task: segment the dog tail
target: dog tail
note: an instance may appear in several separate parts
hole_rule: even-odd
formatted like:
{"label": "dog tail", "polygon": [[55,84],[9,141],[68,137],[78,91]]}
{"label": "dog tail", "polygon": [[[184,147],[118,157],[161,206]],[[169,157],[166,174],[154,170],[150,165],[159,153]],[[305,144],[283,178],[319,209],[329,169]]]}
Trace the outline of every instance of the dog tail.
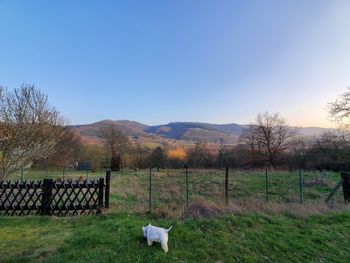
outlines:
{"label": "dog tail", "polygon": [[166,232],[169,232],[172,228],[172,226],[169,227],[171,228],[166,229]]}

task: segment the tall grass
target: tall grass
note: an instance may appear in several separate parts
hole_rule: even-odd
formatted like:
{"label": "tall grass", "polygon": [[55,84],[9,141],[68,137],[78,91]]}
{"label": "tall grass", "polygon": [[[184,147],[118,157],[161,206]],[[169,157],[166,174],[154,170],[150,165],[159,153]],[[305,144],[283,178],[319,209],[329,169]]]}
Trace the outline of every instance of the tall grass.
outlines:
{"label": "tall grass", "polygon": [[[327,205],[323,202],[340,179],[340,174],[332,172],[321,173],[316,171],[303,171],[303,206],[299,205],[300,200],[299,175],[297,171],[292,172],[284,171],[268,171],[268,204],[267,200],[265,171],[261,170],[244,171],[236,170],[230,170],[228,184],[228,198],[229,204],[225,204],[225,171],[216,169],[189,169],[188,176],[188,190],[186,188],[186,183],[185,171],[181,169],[163,169],[159,171],[152,169],[152,213],[164,217],[176,218],[188,215],[191,210],[186,204],[186,190],[189,197],[189,206],[193,205],[198,208],[198,204],[210,207],[216,207],[215,211],[241,211],[266,210],[286,212],[290,210],[300,214],[304,211],[324,211],[344,209],[341,188]],[[110,212],[117,211],[130,211],[138,213],[149,213],[149,170],[124,170],[119,172],[113,172],[111,180]],[[96,178],[105,176],[105,170],[91,172],[85,171],[69,170],[64,174],[63,170],[50,170],[46,171],[26,169],[22,179],[41,179],[47,177],[57,179]],[[19,179],[20,172],[12,174],[11,179]]]}

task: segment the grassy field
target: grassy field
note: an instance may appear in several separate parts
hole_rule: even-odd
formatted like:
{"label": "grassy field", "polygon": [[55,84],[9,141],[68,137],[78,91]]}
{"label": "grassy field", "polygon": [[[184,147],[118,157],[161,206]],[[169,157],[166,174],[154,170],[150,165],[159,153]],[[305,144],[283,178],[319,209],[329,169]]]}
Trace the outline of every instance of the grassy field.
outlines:
{"label": "grassy field", "polygon": [[[152,172],[152,212],[161,216],[178,218],[183,216],[186,211],[187,198],[186,187],[186,179],[184,170],[164,169],[157,172],[155,168]],[[111,174],[111,211],[120,212],[132,212],[144,213],[149,211],[149,170],[143,170],[135,171],[129,170]],[[241,171],[229,170],[228,199],[230,205],[256,208],[256,204],[263,205],[267,203],[266,182],[265,172],[261,170],[251,171]],[[199,202],[203,202],[220,207],[227,207],[225,203],[225,172],[221,170],[190,170],[188,172],[188,199],[189,205]],[[270,204],[292,206],[300,202],[299,172],[273,171],[268,171],[268,199]],[[339,173],[329,172],[322,173],[315,171],[302,172],[303,178],[303,203],[307,205],[324,205],[325,199],[340,179]],[[64,175],[63,171],[56,170],[44,171],[28,169],[23,173],[23,179],[42,179],[47,177],[56,179],[96,178],[105,176],[105,171],[99,171],[93,172],[69,170]],[[343,197],[340,189],[332,199],[328,206],[338,206],[343,204]],[[11,179],[20,179],[20,171],[11,175]]]}
{"label": "grassy field", "polygon": [[[304,172],[304,204],[299,205],[299,178],[297,173],[283,172],[278,171],[269,173],[269,203],[266,202],[265,176],[262,171],[248,172],[230,171],[229,184],[229,204],[225,205],[224,190],[224,172],[216,170],[189,170],[189,208],[186,207],[186,188],[184,172],[180,170],[168,170],[154,171],[152,177],[152,214],[148,214],[148,196],[149,170],[112,173],[111,192],[111,208],[102,215],[64,218],[46,217],[0,217],[0,262],[350,262],[350,214],[349,207],[343,204],[340,191],[329,205],[325,205],[323,201],[325,197],[339,180],[339,174],[308,172]],[[149,248],[142,236],[141,226],[149,223],[165,227],[173,226],[169,241],[169,254],[163,253],[158,243]],[[44,171],[26,170],[22,179],[62,178],[63,171]],[[72,179],[80,176],[94,178],[104,175],[104,171],[90,172],[69,171],[65,178]],[[14,173],[10,179],[19,179],[19,173]]]}
{"label": "grassy field", "polygon": [[[126,213],[68,218],[42,218],[38,217],[18,218],[0,218],[0,262],[350,262],[350,212],[344,212],[318,216],[313,216],[303,219],[277,215],[256,214],[232,215],[208,219],[195,219],[171,220]],[[168,254],[163,253],[158,243],[149,248],[142,236],[141,226],[150,223],[166,227],[173,224],[173,229],[170,233]]]}

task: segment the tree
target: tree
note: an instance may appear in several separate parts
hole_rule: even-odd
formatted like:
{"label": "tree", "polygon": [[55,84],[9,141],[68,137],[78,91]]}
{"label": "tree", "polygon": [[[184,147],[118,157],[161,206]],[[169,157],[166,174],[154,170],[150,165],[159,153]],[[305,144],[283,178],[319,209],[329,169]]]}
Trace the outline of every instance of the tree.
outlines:
{"label": "tree", "polygon": [[74,163],[79,160],[80,154],[83,146],[82,144],[80,135],[73,132],[69,127],[63,128],[53,152],[45,158],[42,158],[36,161],[35,162],[35,166],[40,167],[74,167]]}
{"label": "tree", "polygon": [[338,97],[336,101],[328,104],[329,113],[338,124],[340,128],[349,128],[350,124],[350,87],[348,87],[347,91],[343,93],[340,97]]}
{"label": "tree", "polygon": [[170,168],[182,168],[184,167],[184,163],[186,159],[186,150],[182,147],[168,147],[168,149],[166,152],[167,161],[166,166]]}
{"label": "tree", "polygon": [[319,169],[332,170],[338,171],[339,170],[349,170],[350,166],[349,160],[350,156],[350,144],[345,133],[340,131],[329,131],[324,133],[320,136],[316,138],[311,152],[315,164],[315,168]]}
{"label": "tree", "polygon": [[133,146],[132,153],[132,165],[136,168],[140,168],[142,169],[147,168],[150,154],[151,154],[151,150],[146,146],[141,146],[138,142],[134,148]]}
{"label": "tree", "polygon": [[[105,148],[104,150],[103,146],[93,144],[91,145],[84,145],[81,149],[80,153],[79,154],[79,162],[78,169],[84,170],[89,169],[93,170],[94,171],[103,167],[106,166],[105,158],[104,154],[105,152]],[[109,161],[107,165],[110,165],[110,159],[107,161]]]}
{"label": "tree", "polygon": [[312,138],[308,137],[302,137],[300,136],[291,141],[289,147],[287,155],[287,159],[286,163],[288,166],[290,170],[295,169],[313,169],[314,167],[313,162],[311,156],[311,150],[314,144],[314,140]]}
{"label": "tree", "polygon": [[150,156],[150,167],[157,167],[158,171],[160,169],[158,168],[163,168],[165,164],[166,158],[166,156],[162,148],[158,146],[158,147],[154,149]]}
{"label": "tree", "polygon": [[58,113],[55,109],[49,105],[47,96],[33,86],[27,85],[22,85],[20,89],[9,90],[0,86],[0,154],[1,178],[4,179],[13,171],[21,167],[29,166],[35,160],[46,157],[53,152],[57,143],[59,137],[62,131],[61,121]]}
{"label": "tree", "polygon": [[112,171],[119,171],[121,167],[123,158],[126,154],[129,146],[129,140],[127,136],[123,134],[123,132],[117,127],[113,125],[107,125],[101,129],[101,132],[102,138],[106,139],[105,140],[105,145],[110,156],[109,157],[111,161],[110,162],[110,167]]}
{"label": "tree", "polygon": [[187,150],[187,164],[189,167],[200,168],[206,168],[210,167],[214,165],[214,156],[212,155],[207,147],[206,143],[198,141],[194,147]]}
{"label": "tree", "polygon": [[298,131],[297,129],[287,126],[286,121],[277,113],[270,114],[267,112],[263,113],[259,113],[256,119],[256,123],[245,128],[243,130],[241,137],[250,147],[252,151],[256,152],[256,155],[253,157],[257,157],[259,161],[266,162],[270,163],[274,168],[279,157],[283,152],[287,150],[293,138],[297,135]]}

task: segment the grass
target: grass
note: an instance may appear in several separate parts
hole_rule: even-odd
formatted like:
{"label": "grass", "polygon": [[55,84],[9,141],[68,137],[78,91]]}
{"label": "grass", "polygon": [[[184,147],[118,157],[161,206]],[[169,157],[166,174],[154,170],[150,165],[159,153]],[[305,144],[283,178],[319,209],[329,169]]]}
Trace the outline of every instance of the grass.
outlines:
{"label": "grass", "polygon": [[[189,170],[189,199],[190,207],[186,209],[186,190],[183,170],[169,170],[153,171],[152,180],[152,215],[148,214],[148,200],[149,170],[113,173],[111,184],[111,209],[102,215],[63,218],[47,217],[0,217],[0,262],[237,262],[350,262],[350,210],[342,204],[340,192],[329,206],[322,201],[339,179],[339,174],[333,173],[322,174],[311,172],[304,172],[304,190],[305,204],[299,205],[299,178],[297,173],[276,171],[269,173],[269,203],[266,202],[265,177],[261,171],[244,172],[231,170],[229,180],[229,206],[224,203],[224,172],[216,170]],[[142,236],[141,226],[150,223],[165,227],[173,226],[169,240],[169,254],[163,253],[158,243],[149,248]],[[62,178],[62,171],[49,171],[47,175],[44,171],[26,170],[25,178],[41,179],[45,177]],[[105,175],[103,171],[87,174],[81,171],[68,171],[68,178],[76,178],[80,176],[94,178]],[[12,179],[18,179],[18,173],[12,175]]]}
{"label": "grass", "polygon": [[[121,211],[142,213],[149,212],[149,170],[142,170],[136,171],[130,170],[112,174],[110,199],[111,205],[111,211],[119,212]],[[152,207],[153,213],[167,217],[178,218],[184,216],[186,205],[186,187],[184,170],[166,169],[158,171],[154,169],[152,173]],[[245,206],[250,203],[261,203],[266,202],[266,179],[264,171],[239,171],[231,170],[229,175],[228,198],[230,204]],[[225,206],[225,172],[221,170],[194,170],[190,169],[188,175],[188,191],[189,205],[198,200],[213,203],[219,206]],[[271,204],[284,204],[288,206],[300,203],[299,172],[276,171],[268,171],[268,199]],[[303,175],[303,203],[308,204],[324,204],[325,199],[340,179],[340,174],[332,172],[321,173],[314,171],[305,171]],[[63,178],[63,170],[53,170],[45,171],[26,169],[24,175],[24,179]],[[70,169],[64,178],[72,179],[81,177],[88,178],[97,178],[105,175],[104,171],[87,172]],[[340,189],[329,203],[332,207],[343,203],[342,191]],[[20,172],[11,175],[11,179],[19,179]]]}
{"label": "grass", "polygon": [[[160,172],[152,171],[152,204],[153,212],[158,212],[160,215],[173,217],[182,215],[186,206],[186,191],[185,176],[183,170],[161,170]],[[112,207],[116,207],[119,212],[121,208],[125,211],[148,212],[149,184],[149,171],[130,172],[128,175],[113,175],[111,186]],[[189,205],[197,200],[202,200],[206,202],[211,202],[221,206],[225,205],[225,180],[224,171],[216,170],[190,170],[188,177],[188,183]],[[229,203],[238,205],[252,202],[257,203],[266,202],[265,175],[262,171],[253,172],[235,171],[231,171],[229,176],[228,197]],[[300,200],[299,175],[295,172],[276,171],[268,173],[268,192],[269,202],[281,204],[298,204]],[[316,172],[304,172],[303,201],[306,204],[324,204],[324,200],[336,184],[340,179],[339,174],[329,172],[324,175]],[[330,205],[343,204],[342,194],[339,190],[330,203]]]}
{"label": "grass", "polygon": [[[350,262],[350,212],[344,212],[310,217],[303,219],[295,218],[282,215],[271,215],[251,213],[243,215],[230,215],[208,219],[194,219],[174,220],[157,218],[144,215],[128,214],[124,213],[70,218],[42,218],[38,217],[18,218],[0,218],[0,262],[7,262]],[[165,254],[158,243],[149,248],[142,236],[141,226],[150,223],[167,227],[172,224],[173,228],[169,240],[169,253]]]}

